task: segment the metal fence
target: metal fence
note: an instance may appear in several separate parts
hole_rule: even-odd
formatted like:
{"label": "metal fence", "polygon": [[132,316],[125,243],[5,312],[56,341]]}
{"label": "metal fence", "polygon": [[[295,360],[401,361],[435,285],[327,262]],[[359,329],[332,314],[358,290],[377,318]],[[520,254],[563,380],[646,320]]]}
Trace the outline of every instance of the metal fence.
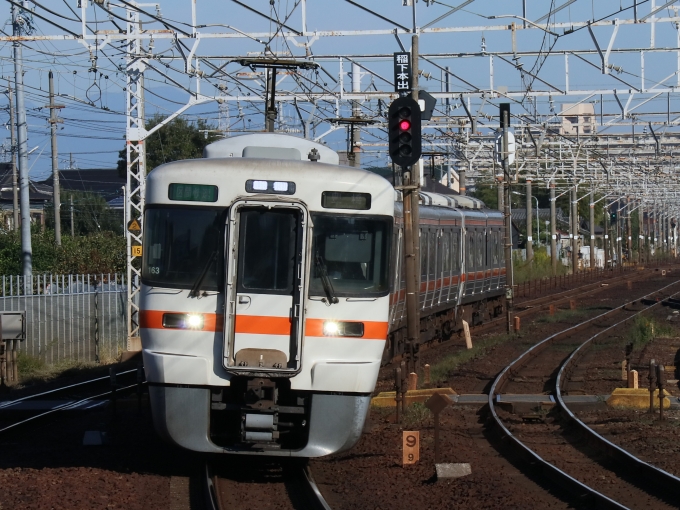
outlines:
{"label": "metal fence", "polygon": [[21,343],[19,350],[31,356],[38,357],[50,364],[63,360],[98,361],[115,357],[126,348],[127,334],[126,328],[127,290],[124,275],[116,273],[95,275],[34,275],[30,277],[16,276],[2,276],[0,302],[0,311],[26,311],[26,341]]}

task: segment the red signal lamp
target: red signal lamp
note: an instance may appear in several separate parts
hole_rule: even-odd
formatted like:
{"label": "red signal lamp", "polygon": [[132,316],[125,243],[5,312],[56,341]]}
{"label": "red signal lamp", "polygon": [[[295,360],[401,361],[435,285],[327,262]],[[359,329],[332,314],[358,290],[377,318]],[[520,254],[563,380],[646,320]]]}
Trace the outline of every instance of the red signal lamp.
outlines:
{"label": "red signal lamp", "polygon": [[408,120],[401,120],[399,124],[399,126],[400,130],[405,131],[409,130],[411,127],[411,122]]}

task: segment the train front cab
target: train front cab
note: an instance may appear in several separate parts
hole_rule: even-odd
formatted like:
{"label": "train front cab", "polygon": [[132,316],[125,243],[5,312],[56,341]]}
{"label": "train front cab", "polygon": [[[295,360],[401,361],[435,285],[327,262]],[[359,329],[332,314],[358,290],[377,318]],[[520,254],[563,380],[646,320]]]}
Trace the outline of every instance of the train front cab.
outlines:
{"label": "train front cab", "polygon": [[[151,270],[144,265],[142,301],[144,317],[163,317],[154,323],[144,318],[142,338],[154,423],[162,436],[183,448],[204,452],[307,457],[322,456],[351,447],[359,439],[376,380],[387,331],[389,257],[394,205],[391,185],[380,177],[357,170],[341,169],[347,181],[334,183],[331,172],[340,169],[307,163],[268,163],[204,161],[169,165],[150,173],[145,224],[145,265],[151,265],[151,257],[159,255]],[[221,242],[206,248],[196,267],[178,269],[192,271],[193,288],[172,289],[172,281],[156,281],[151,277],[171,263],[168,259],[185,250],[180,244],[169,248],[162,243],[180,230],[157,222],[158,212],[176,211],[177,222],[194,210],[207,210],[200,204],[153,203],[167,200],[167,182],[181,180],[199,165],[220,170],[222,183],[231,169],[230,186],[222,192],[223,204],[210,204]],[[297,179],[296,191],[287,195],[256,193],[245,181],[248,176],[266,182],[279,182],[286,169]],[[179,330],[183,325],[166,320],[169,316],[200,317],[195,327]],[[360,206],[361,196],[370,198]],[[232,183],[243,182],[243,190]],[[221,274],[225,285],[217,284]]]}

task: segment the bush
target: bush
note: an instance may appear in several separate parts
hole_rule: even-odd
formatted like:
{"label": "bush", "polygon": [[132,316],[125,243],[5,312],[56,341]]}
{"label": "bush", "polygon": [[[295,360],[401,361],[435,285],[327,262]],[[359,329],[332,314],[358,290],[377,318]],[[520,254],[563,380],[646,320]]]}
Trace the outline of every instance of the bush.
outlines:
{"label": "bush", "polygon": [[[519,284],[531,280],[544,278],[548,278],[552,276],[552,268],[551,257],[549,256],[545,247],[538,247],[534,249],[533,261],[524,261],[518,255],[513,255],[514,284]],[[558,260],[557,269],[557,275],[566,274],[569,269]]]}
{"label": "bush", "polygon": [[[37,274],[42,273],[67,274],[90,274],[124,272],[126,268],[126,241],[122,235],[116,235],[110,232],[104,232],[82,236],[71,237],[67,235],[62,235],[62,247],[55,246],[53,231],[46,230],[42,232],[34,231],[32,235],[33,265],[33,272]],[[0,232],[0,274],[7,275],[17,275],[21,273],[21,248],[20,233],[13,232]]]}

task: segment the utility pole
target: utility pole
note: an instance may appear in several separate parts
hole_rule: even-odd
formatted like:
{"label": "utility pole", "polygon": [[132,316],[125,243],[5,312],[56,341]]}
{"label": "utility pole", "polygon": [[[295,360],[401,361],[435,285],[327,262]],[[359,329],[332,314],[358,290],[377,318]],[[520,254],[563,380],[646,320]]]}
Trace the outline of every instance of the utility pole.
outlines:
{"label": "utility pole", "polygon": [[552,178],[549,184],[550,196],[550,214],[551,236],[551,253],[552,275],[556,277],[557,269],[557,252],[556,217],[556,209],[555,186],[554,180],[553,182]]}
{"label": "utility pole", "polygon": [[11,151],[12,176],[13,204],[13,230],[16,231],[19,229],[19,210],[18,187],[17,162],[17,155],[16,132],[14,102],[11,82],[8,78],[8,93],[9,101],[10,123]]}
{"label": "utility pole", "polygon": [[609,237],[609,233],[608,222],[609,212],[607,207],[603,207],[603,212],[604,220],[603,224],[604,232],[603,240],[604,258],[604,264],[605,270],[609,265],[609,244],[610,246]]}
{"label": "utility pole", "polygon": [[52,162],[53,184],[54,217],[55,219],[55,241],[57,246],[61,246],[61,230],[60,209],[61,205],[60,198],[60,189],[58,163],[57,139],[56,134],[57,128],[57,124],[63,121],[57,117],[57,109],[63,108],[65,105],[56,105],[54,101],[54,89],[53,72],[49,71],[49,86],[50,102],[47,106],[50,110],[51,147]]}
{"label": "utility pole", "polygon": [[631,203],[630,196],[626,196],[626,219],[627,241],[627,246],[628,254],[627,256],[629,264],[632,260],[632,234],[631,211]]}
{"label": "utility pole", "polygon": [[[578,215],[577,188],[577,179],[574,175],[573,182],[573,186],[571,191],[572,221],[572,270],[574,274],[578,271],[578,257],[579,249],[578,245],[579,227]],[[574,158],[574,165],[576,165],[576,161]]]}
{"label": "utility pole", "polygon": [[[21,227],[22,276],[28,276],[32,275],[32,256],[29,190],[29,175],[27,142],[27,123],[24,96],[22,47],[20,41],[14,40],[14,60],[16,103],[19,163],[20,205]],[[20,37],[22,32],[19,11],[16,5],[12,4],[13,37]]]}
{"label": "utility pole", "polygon": [[505,249],[506,281],[506,291],[507,309],[506,314],[507,324],[506,323],[508,333],[512,332],[512,323],[511,312],[513,301],[513,289],[514,283],[513,278],[512,255],[512,229],[510,203],[509,145],[508,138],[510,122],[510,103],[500,103],[502,138],[503,192],[503,206],[505,225]]}
{"label": "utility pole", "polygon": [[74,236],[74,212],[73,201],[73,197],[74,196],[70,195],[70,217],[71,235],[72,239]]}
{"label": "utility pole", "polygon": [[530,177],[526,177],[526,210],[527,220],[526,257],[527,262],[532,261],[533,257],[533,242],[532,209],[532,182]]}
{"label": "utility pole", "polygon": [[276,78],[277,72],[276,67],[271,67],[269,72],[270,76],[269,85],[269,96],[270,101],[266,109],[266,132],[275,132],[275,124],[277,113],[275,100],[276,88]]}
{"label": "utility pole", "polygon": [[[353,123],[349,125],[350,139],[348,158],[351,166],[359,168],[361,165],[361,126],[357,123]],[[357,93],[361,92],[361,81],[360,68],[356,63],[352,63],[352,92]],[[359,100],[352,101],[352,118],[358,118],[361,116],[361,109]]]}
{"label": "utility pole", "polygon": [[590,256],[589,265],[591,272],[595,269],[595,213],[594,192],[591,182],[590,201],[590,215],[589,219],[590,241]]}

